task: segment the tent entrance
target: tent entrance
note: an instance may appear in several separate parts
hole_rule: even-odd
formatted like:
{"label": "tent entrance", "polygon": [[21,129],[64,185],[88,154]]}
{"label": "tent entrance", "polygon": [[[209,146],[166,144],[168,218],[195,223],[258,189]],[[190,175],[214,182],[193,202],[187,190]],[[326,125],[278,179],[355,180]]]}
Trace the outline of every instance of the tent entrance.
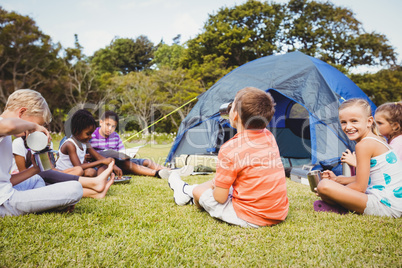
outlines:
{"label": "tent entrance", "polygon": [[310,130],[309,113],[303,106],[298,103],[275,91],[270,92],[276,103],[276,110],[273,118],[267,128],[272,132],[276,139],[283,162],[284,166],[287,167],[298,166],[311,163],[311,139]]}

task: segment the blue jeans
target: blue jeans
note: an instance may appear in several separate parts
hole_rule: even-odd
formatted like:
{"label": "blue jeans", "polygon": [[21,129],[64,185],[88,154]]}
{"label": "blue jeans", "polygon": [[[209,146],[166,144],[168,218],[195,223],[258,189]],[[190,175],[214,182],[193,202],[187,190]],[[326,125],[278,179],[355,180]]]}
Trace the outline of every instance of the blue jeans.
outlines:
{"label": "blue jeans", "polygon": [[83,194],[83,190],[81,184],[77,181],[69,181],[23,191],[15,190],[12,196],[0,206],[0,217],[9,216],[17,216],[31,213],[40,212],[57,209],[57,210],[61,210],[69,206],[76,204],[81,198]]}
{"label": "blue jeans", "polygon": [[46,184],[44,180],[38,175],[35,175],[14,186],[13,187],[15,190],[20,191],[24,191],[28,190],[42,187],[46,186]]}

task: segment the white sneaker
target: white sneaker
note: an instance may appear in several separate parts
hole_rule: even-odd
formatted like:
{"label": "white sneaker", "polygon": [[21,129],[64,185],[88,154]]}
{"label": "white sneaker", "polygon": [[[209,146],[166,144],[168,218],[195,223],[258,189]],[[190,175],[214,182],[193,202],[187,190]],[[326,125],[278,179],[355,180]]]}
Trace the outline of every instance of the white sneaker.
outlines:
{"label": "white sneaker", "polygon": [[174,200],[177,205],[182,206],[186,205],[190,203],[191,203],[192,199],[189,195],[185,194],[183,190],[185,185],[188,185],[182,180],[181,179],[179,174],[177,171],[173,171],[169,177],[168,182],[169,186],[174,192]]}
{"label": "white sneaker", "polygon": [[194,166],[190,165],[186,165],[181,168],[177,170],[176,170],[180,175],[181,177],[185,177],[191,175],[194,171]]}
{"label": "white sneaker", "polygon": [[160,178],[163,179],[168,179],[171,173],[171,171],[166,168],[159,170],[159,174],[158,172]]}

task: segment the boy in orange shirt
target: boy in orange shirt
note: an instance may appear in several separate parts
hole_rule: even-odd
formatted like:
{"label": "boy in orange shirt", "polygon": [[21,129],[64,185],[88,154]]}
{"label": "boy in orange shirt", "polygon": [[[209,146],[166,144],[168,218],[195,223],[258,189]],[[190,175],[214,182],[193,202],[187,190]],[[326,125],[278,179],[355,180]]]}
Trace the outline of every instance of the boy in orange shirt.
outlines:
{"label": "boy in orange shirt", "polygon": [[177,205],[186,205],[193,201],[200,209],[204,209],[213,217],[234,225],[245,227],[251,227],[270,226],[281,222],[286,218],[289,205],[287,195],[285,172],[280,158],[279,151],[275,138],[266,127],[274,114],[274,108],[275,104],[270,94],[254,87],[247,87],[237,92],[229,114],[230,124],[237,129],[237,134],[222,146],[219,153],[216,175],[214,179],[199,185],[189,185],[182,181],[178,173],[172,172],[169,178],[169,186],[174,192],[174,199]]}

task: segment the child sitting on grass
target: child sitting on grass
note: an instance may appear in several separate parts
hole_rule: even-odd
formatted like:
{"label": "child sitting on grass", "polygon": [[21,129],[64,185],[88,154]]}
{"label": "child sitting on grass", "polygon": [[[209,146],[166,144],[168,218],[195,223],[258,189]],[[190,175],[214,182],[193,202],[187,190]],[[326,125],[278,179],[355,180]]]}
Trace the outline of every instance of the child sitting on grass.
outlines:
{"label": "child sitting on grass", "polygon": [[[40,182],[27,180],[12,187],[17,190],[22,190],[33,188],[28,185],[33,185],[39,183],[44,184],[51,184],[69,181],[76,181],[80,182],[83,188],[83,197],[89,197],[99,199],[105,197],[108,190],[113,183],[111,178],[108,182],[108,177],[112,171],[107,169],[97,177],[84,177],[78,175],[83,174],[83,169],[78,166],[62,171],[55,169],[40,172],[38,175],[42,178],[44,182]],[[13,174],[23,171],[36,164],[30,160],[32,159],[31,151],[27,149],[25,142],[25,136],[17,138],[13,140],[13,152],[15,161],[15,164],[13,164],[14,170]],[[113,165],[112,163],[108,165]]]}
{"label": "child sitting on grass", "polygon": [[[381,105],[376,109],[374,118],[377,125],[379,133],[386,138],[388,143],[392,148],[398,156],[401,161],[402,159],[402,102],[389,102]],[[348,149],[347,151],[343,153],[341,158],[342,162],[345,162],[354,168],[356,165],[356,157],[355,152],[351,153]]]}
{"label": "child sitting on grass", "polygon": [[213,217],[234,225],[245,227],[252,227],[269,226],[280,223],[287,217],[289,204],[287,194],[285,172],[280,158],[278,146],[272,133],[266,127],[274,114],[274,102],[271,95],[257,88],[247,87],[238,92],[230,109],[229,118],[231,126],[237,129],[237,134],[223,145],[219,151],[216,175],[214,179],[199,185],[189,185],[180,179],[179,174],[173,171],[169,178],[169,185],[174,192],[174,199],[177,205],[186,205],[193,200],[200,209],[204,209]]}
{"label": "child sitting on grass", "polygon": [[[24,137],[20,137],[13,140],[12,145],[14,158],[13,163],[12,174],[20,172],[27,169],[32,166],[32,152],[28,147],[26,143],[25,135]],[[84,174],[82,168],[77,166],[72,168],[61,171],[64,173],[74,175],[80,175]],[[52,150],[52,143],[50,147]]]}
{"label": "child sitting on grass", "polygon": [[[112,150],[119,151],[124,150],[124,146],[120,138],[119,134],[115,131],[119,121],[119,117],[115,112],[111,111],[107,111],[101,116],[100,123],[100,127],[96,128],[92,135],[92,139],[90,141],[91,145],[96,151],[100,152],[104,150]],[[139,175],[152,176],[160,178],[167,178],[170,173],[166,168],[148,159],[144,159],[130,158],[132,159],[122,160],[116,159],[116,165],[123,170],[123,174],[132,174]]]}
{"label": "child sitting on grass", "polygon": [[337,176],[331,171],[323,171],[323,178],[319,183],[317,187],[317,194],[323,199],[314,203],[314,209],[317,211],[331,211],[341,213],[345,213],[349,210],[362,214],[382,216],[387,216],[397,218],[401,217],[402,211],[402,165],[401,161],[390,147],[378,134],[375,122],[371,114],[371,109],[369,103],[362,99],[351,99],[342,103],[339,109],[339,118],[342,129],[351,141],[357,141],[356,148],[356,176],[351,177]]}
{"label": "child sitting on grass", "polygon": [[[81,199],[83,192],[81,184],[76,181],[72,181],[46,186],[40,176],[36,175],[40,170],[36,165],[17,174],[9,174],[11,169],[13,160],[11,135],[19,136],[23,136],[36,131],[44,132],[50,139],[48,131],[42,125],[51,121],[51,113],[45,100],[40,93],[27,89],[14,91],[9,97],[4,110],[0,117],[0,151],[2,155],[2,159],[0,162],[0,217],[8,216],[15,216],[32,213],[58,209],[63,209],[71,207]],[[25,184],[25,188],[20,191],[12,187],[26,181],[34,182]]]}
{"label": "child sitting on grass", "polygon": [[[106,169],[106,165],[108,165],[114,160],[111,158],[106,158],[97,153],[90,145],[89,143],[92,134],[96,128],[96,124],[95,120],[90,112],[84,109],[81,109],[74,113],[71,120],[71,130],[72,136],[65,141],[61,146],[59,152],[59,157],[56,163],[56,169],[64,170],[79,166],[83,169],[83,175],[89,177],[94,177],[100,174]],[[96,160],[93,162],[85,162],[85,156],[87,152]],[[121,169],[114,165],[114,170],[118,176],[121,177],[122,173]]]}
{"label": "child sitting on grass", "polygon": [[390,103],[385,103],[381,105],[376,109],[375,116],[375,120],[377,124],[380,134],[386,138],[387,138],[388,143],[393,149],[398,156],[401,161],[402,159],[402,102],[388,102]]}

